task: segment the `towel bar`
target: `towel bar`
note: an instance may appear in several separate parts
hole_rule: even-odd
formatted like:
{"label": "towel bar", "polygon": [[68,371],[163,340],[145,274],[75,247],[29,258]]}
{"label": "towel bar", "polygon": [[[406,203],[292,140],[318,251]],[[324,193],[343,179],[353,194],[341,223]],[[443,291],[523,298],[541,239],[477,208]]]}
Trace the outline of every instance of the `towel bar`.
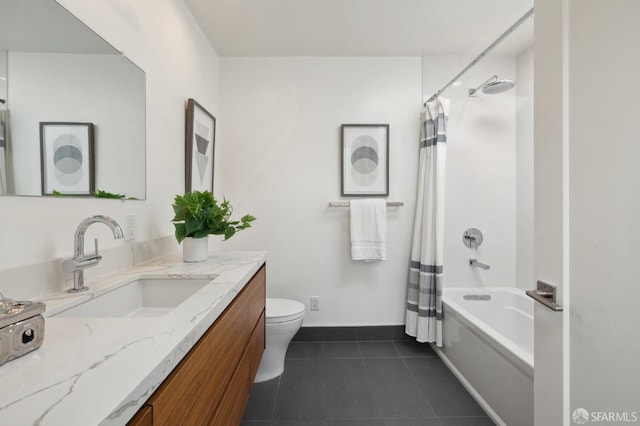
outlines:
{"label": "towel bar", "polygon": [[[334,202],[329,202],[329,206],[332,207],[349,207],[350,205],[350,201],[332,201]],[[385,204],[389,207],[399,207],[404,205],[404,203],[402,202],[397,202],[389,201]]]}

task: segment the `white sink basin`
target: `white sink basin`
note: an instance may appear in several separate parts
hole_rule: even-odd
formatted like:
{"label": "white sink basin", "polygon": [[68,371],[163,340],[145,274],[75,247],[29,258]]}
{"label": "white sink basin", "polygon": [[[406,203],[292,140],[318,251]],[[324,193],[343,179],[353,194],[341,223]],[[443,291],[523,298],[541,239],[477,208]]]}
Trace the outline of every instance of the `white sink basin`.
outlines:
{"label": "white sink basin", "polygon": [[140,278],[123,285],[56,314],[55,317],[159,317],[167,314],[177,307],[205,286],[210,283],[212,279]]}

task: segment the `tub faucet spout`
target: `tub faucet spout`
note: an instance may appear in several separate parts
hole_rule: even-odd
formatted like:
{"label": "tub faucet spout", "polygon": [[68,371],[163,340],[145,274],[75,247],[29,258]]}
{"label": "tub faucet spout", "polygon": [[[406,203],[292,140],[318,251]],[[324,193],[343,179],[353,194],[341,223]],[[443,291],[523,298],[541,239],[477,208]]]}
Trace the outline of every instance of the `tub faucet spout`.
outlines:
{"label": "tub faucet spout", "polygon": [[483,263],[479,262],[477,259],[473,258],[471,259],[469,259],[469,265],[475,267],[482,268],[480,269],[486,270],[490,269],[490,265]]}
{"label": "tub faucet spout", "polygon": [[98,242],[95,238],[95,252],[93,255],[85,256],[84,251],[84,238],[87,228],[94,223],[102,223],[108,226],[111,230],[115,239],[119,239],[125,237],[122,229],[116,221],[108,216],[96,215],[83,220],[78,226],[75,233],[74,244],[74,257],[63,262],[62,269],[66,272],[73,272],[74,276],[74,287],[68,291],[74,293],[88,290],[88,287],[84,285],[84,269],[97,265],[103,257],[98,252]]}

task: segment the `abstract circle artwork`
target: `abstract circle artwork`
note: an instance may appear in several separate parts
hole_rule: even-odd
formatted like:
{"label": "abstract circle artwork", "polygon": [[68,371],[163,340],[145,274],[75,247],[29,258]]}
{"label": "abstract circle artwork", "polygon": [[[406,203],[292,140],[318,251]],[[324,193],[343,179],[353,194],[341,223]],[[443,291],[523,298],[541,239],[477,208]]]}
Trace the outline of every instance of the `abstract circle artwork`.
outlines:
{"label": "abstract circle artwork", "polygon": [[41,161],[41,194],[46,195],[91,195],[95,192],[94,147],[94,125],[90,123],[58,122],[40,122]]}
{"label": "abstract circle artwork", "polygon": [[352,178],[360,185],[365,186],[369,186],[375,182],[378,176],[378,164],[379,160],[378,153],[378,141],[369,135],[363,135],[356,138],[352,144],[351,151]]}
{"label": "abstract circle artwork", "polygon": [[53,153],[54,151],[53,161],[55,169],[55,177],[58,182],[64,186],[71,186],[76,184],[81,180],[82,176],[83,155],[81,143],[78,137],[72,134],[62,134],[55,139],[53,143]]}
{"label": "abstract circle artwork", "polygon": [[343,170],[342,175],[342,195],[388,195],[388,151],[389,125],[375,125],[353,124],[351,125],[342,125]]}

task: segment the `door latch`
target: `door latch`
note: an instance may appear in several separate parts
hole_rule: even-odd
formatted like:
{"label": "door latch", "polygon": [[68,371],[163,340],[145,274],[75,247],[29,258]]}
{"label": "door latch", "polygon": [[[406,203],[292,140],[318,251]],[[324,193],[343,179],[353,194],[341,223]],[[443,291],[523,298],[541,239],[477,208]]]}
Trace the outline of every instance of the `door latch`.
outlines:
{"label": "door latch", "polygon": [[527,290],[526,293],[528,296],[541,303],[545,306],[554,311],[564,311],[561,305],[557,304],[556,295],[556,286],[541,281],[537,281],[537,288],[534,290]]}

